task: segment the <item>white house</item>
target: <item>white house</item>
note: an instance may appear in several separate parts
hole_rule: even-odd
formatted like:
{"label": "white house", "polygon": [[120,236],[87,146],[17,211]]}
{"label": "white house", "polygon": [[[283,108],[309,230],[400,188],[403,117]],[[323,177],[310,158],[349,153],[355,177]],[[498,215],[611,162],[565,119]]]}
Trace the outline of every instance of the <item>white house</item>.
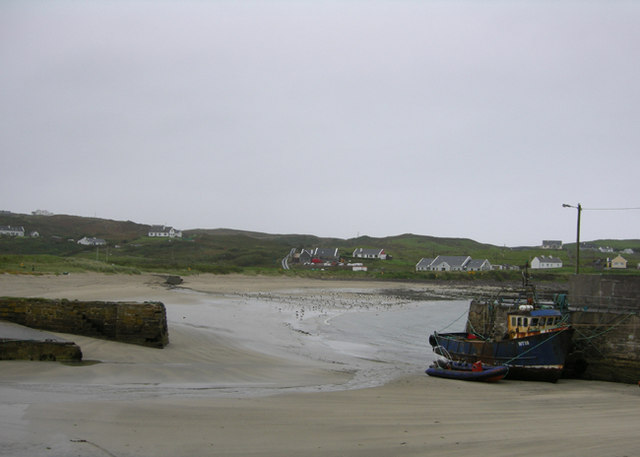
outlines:
{"label": "white house", "polygon": [[376,249],[356,248],[353,253],[353,257],[361,258],[380,259],[385,260],[387,256],[383,249]]}
{"label": "white house", "polygon": [[42,210],[38,209],[39,210],[32,211],[32,215],[43,216],[52,216],[55,214],[46,210]]}
{"label": "white house", "polygon": [[316,248],[312,253],[313,257],[325,261],[335,261],[339,260],[339,252],[338,248]]}
{"label": "white house", "polygon": [[16,236],[20,237],[24,236],[24,228],[21,226],[16,227],[8,226],[0,226],[0,235]]}
{"label": "white house", "polygon": [[543,269],[560,268],[564,265],[561,259],[551,256],[539,256],[541,257],[536,257],[531,261],[530,265],[532,269]]}
{"label": "white house", "polygon": [[627,260],[625,259],[620,255],[618,255],[618,256],[610,260],[610,268],[615,269],[626,269],[627,267]]}
{"label": "white house", "polygon": [[172,227],[156,225],[151,227],[148,232],[148,237],[155,237],[182,238],[182,232]]}
{"label": "white house", "polygon": [[103,246],[107,244],[105,240],[103,239],[92,237],[84,237],[76,242],[79,244],[87,246]]}
{"label": "white house", "polygon": [[542,245],[542,249],[549,249],[558,250],[562,249],[562,241],[560,240],[543,240]]}
{"label": "white house", "polygon": [[472,260],[470,256],[438,256],[435,258],[422,258],[416,266],[416,271],[460,271],[465,270],[467,263]]}
{"label": "white house", "polygon": [[294,259],[295,259],[300,263],[306,264],[310,262],[311,262],[312,258],[313,258],[313,254],[312,250],[308,249],[302,249],[300,253],[298,253],[294,254]]}
{"label": "white house", "polygon": [[468,262],[472,260],[470,256],[437,256],[431,264],[430,266],[430,270],[435,271],[461,271],[465,270]]}

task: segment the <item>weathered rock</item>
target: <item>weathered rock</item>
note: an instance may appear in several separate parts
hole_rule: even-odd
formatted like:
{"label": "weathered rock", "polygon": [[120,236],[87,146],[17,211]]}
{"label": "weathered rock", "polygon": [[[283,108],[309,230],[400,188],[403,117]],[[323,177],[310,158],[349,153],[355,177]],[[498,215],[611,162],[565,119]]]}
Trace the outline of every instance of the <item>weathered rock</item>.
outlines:
{"label": "weathered rock", "polygon": [[167,285],[174,286],[182,284],[183,280],[180,276],[170,275],[172,276],[167,276],[165,282]]}

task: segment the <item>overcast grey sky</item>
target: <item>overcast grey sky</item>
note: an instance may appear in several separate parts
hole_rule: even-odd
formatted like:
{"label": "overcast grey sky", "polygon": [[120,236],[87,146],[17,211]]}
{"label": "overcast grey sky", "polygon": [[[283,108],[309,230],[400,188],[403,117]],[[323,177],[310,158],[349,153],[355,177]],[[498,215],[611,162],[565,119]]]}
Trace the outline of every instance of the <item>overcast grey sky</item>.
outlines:
{"label": "overcast grey sky", "polygon": [[[27,213],[39,208],[59,213],[174,226],[179,229],[224,227],[278,233],[300,233],[347,238],[363,235],[382,237],[405,233],[468,238],[498,245],[539,245],[543,239],[575,240],[576,210],[561,205],[582,203],[585,208],[638,208],[640,154],[640,2],[610,1],[171,1],[4,1],[0,3],[0,171],[1,209]],[[581,239],[639,238],[640,210],[583,212]]]}

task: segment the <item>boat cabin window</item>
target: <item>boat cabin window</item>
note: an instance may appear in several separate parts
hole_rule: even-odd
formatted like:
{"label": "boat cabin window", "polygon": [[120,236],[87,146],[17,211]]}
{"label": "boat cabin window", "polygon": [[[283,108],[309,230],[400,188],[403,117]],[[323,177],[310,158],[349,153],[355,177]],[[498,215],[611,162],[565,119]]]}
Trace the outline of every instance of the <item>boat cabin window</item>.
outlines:
{"label": "boat cabin window", "polygon": [[562,322],[562,318],[559,316],[525,316],[511,315],[509,322],[510,331],[512,330],[516,330],[520,332],[536,332],[538,331],[543,332],[558,326]]}
{"label": "boat cabin window", "polygon": [[[541,317],[539,320],[539,324],[541,326],[553,326],[558,324],[560,320],[560,318],[556,316],[557,317]],[[538,325],[538,324],[535,323],[537,319],[538,318],[532,318],[532,324],[533,326]]]}

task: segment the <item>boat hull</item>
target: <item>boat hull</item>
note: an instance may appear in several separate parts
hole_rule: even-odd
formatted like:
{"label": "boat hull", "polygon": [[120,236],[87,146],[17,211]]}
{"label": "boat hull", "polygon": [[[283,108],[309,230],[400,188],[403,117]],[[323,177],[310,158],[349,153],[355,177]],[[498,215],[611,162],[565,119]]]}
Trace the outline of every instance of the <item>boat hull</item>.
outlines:
{"label": "boat hull", "polygon": [[458,360],[472,363],[477,361],[496,366],[507,366],[509,370],[506,378],[514,379],[555,382],[561,377],[566,357],[569,351],[572,335],[572,329],[568,327],[562,330],[523,337],[498,341],[491,341],[469,338],[467,333],[434,333],[429,340],[435,353],[452,360]]}
{"label": "boat hull", "polygon": [[450,367],[443,367],[436,364],[428,368],[425,372],[430,376],[450,379],[472,381],[494,382],[504,378],[508,372],[508,368],[504,366],[485,366],[479,371],[473,371],[470,364],[452,363]]}

